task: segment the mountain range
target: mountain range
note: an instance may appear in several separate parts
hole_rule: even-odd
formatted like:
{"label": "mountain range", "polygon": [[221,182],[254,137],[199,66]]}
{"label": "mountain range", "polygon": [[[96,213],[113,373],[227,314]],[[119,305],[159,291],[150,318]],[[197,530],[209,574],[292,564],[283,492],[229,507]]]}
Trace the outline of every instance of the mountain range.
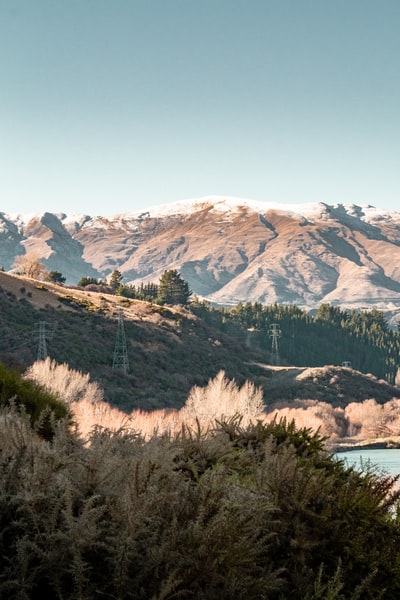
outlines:
{"label": "mountain range", "polygon": [[232,305],[240,301],[293,304],[309,308],[325,303],[364,309],[375,307],[396,314],[400,311],[400,212],[386,211],[369,206],[316,204],[282,205],[231,198],[208,197],[169,205],[155,207],[140,213],[128,213],[110,217],[45,213],[27,215],[0,213],[0,265],[7,271],[12,269],[16,256],[26,253],[35,253],[49,270],[59,270],[66,278],[68,284],[75,284],[83,276],[105,279],[117,268],[122,274],[125,283],[139,284],[158,280],[166,269],[177,269],[195,294],[217,304]]}

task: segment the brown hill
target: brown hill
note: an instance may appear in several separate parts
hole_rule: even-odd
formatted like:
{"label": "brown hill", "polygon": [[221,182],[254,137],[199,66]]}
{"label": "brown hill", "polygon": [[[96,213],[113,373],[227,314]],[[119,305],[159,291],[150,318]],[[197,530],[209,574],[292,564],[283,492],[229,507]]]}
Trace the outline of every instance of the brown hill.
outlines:
{"label": "brown hill", "polygon": [[[41,282],[0,272],[0,361],[25,369],[36,359],[38,347],[39,323],[45,323],[48,354],[60,363],[66,362],[74,369],[89,373],[105,390],[105,396],[108,401],[128,411],[136,408],[181,407],[193,385],[204,385],[221,370],[241,384],[247,379],[262,387],[266,404],[272,405],[276,402],[291,402],[297,398],[321,400],[341,407],[350,402],[374,398],[380,403],[400,396],[400,390],[384,382],[352,370],[338,367],[306,368],[270,367],[268,354],[249,349],[241,340],[218,331],[187,310],[177,307],[164,307],[110,295]],[[129,372],[126,376],[112,369],[118,312],[122,307],[129,360]]]}
{"label": "brown hill", "polygon": [[[244,343],[215,330],[184,308],[165,307],[105,294],[40,282],[18,276],[0,273],[0,360],[23,370],[36,359],[38,350],[39,324],[45,322],[47,353],[59,363],[67,362],[74,369],[89,373],[105,390],[106,400],[128,411],[137,408],[180,407],[194,385],[203,385],[220,370],[224,370],[230,378],[236,378],[240,384],[249,378],[261,386],[268,377],[268,372],[258,366],[253,359],[261,356],[249,352]],[[118,314],[121,309],[123,313],[129,363],[128,375],[112,369]]]}
{"label": "brown hill", "polygon": [[322,367],[303,368],[297,367],[269,367],[273,375],[266,385],[266,394],[268,398],[268,404],[279,406],[291,406],[295,400],[316,400],[328,403],[335,407],[343,407],[352,402],[362,402],[367,399],[375,399],[377,403],[382,404],[394,398],[400,398],[400,389],[383,380],[378,380],[374,375],[361,373],[351,368],[330,365]]}
{"label": "brown hill", "polygon": [[264,203],[216,198],[206,199],[154,209],[144,213],[110,217],[68,216],[47,213],[29,217],[12,217],[1,214],[0,247],[0,261],[6,270],[11,269],[16,255],[27,251],[34,252],[42,258],[47,268],[61,271],[70,283],[75,283],[83,276],[108,277],[116,267],[123,273],[125,282],[157,282],[164,270],[172,268],[179,270],[194,292],[217,303],[230,304],[240,301],[291,303],[309,307],[325,302],[367,308],[372,306],[395,313],[400,311],[400,214],[380,211],[370,207],[317,204],[308,206],[278,207]]}

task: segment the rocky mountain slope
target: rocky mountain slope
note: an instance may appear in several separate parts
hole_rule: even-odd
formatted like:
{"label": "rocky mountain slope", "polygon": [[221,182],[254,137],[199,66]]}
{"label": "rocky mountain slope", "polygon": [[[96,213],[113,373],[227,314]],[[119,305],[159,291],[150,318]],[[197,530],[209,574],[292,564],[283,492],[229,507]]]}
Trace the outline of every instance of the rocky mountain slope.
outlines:
{"label": "rocky mountain slope", "polygon": [[47,268],[61,271],[70,283],[75,283],[83,276],[106,278],[115,269],[120,269],[126,283],[157,282],[165,269],[178,269],[195,294],[217,303],[229,305],[242,301],[259,301],[263,303],[293,303],[310,308],[324,302],[366,308],[373,306],[395,312],[400,309],[400,213],[383,211],[370,207],[319,204],[282,206],[251,201],[210,197],[151,209],[147,212],[104,217],[44,213],[40,215],[7,215],[0,212],[0,265],[9,270],[18,254],[33,252],[42,259]]}

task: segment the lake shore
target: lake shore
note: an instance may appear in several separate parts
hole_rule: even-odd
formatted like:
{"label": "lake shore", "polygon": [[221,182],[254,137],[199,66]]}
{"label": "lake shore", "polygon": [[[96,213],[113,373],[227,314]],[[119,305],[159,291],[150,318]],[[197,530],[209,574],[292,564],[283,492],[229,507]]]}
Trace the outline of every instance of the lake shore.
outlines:
{"label": "lake shore", "polygon": [[356,438],[346,438],[331,440],[327,440],[326,448],[330,451],[336,453],[345,452],[353,450],[385,449],[393,449],[400,448],[400,436],[392,436],[387,438],[362,439]]}

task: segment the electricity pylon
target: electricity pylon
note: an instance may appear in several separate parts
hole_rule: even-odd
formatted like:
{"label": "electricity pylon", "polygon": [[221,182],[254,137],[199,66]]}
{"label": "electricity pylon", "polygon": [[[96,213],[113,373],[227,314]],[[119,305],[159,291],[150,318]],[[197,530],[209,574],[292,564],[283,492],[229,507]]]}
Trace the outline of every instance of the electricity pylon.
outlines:
{"label": "electricity pylon", "polygon": [[128,371],[129,367],[127,351],[126,339],[125,335],[123,317],[123,313],[122,309],[119,309],[118,318],[117,332],[116,337],[113,358],[113,364],[112,366],[113,370],[117,370],[123,372],[125,375]]}
{"label": "electricity pylon", "polygon": [[38,325],[39,325],[39,330],[38,328],[39,333],[38,346],[37,357],[37,361],[42,361],[46,359],[48,355],[47,353],[46,336],[46,326],[48,323],[44,321],[40,321]]}
{"label": "electricity pylon", "polygon": [[278,365],[280,360],[279,353],[278,340],[281,334],[281,330],[278,324],[274,323],[269,326],[269,335],[272,339],[271,354],[271,364]]}

